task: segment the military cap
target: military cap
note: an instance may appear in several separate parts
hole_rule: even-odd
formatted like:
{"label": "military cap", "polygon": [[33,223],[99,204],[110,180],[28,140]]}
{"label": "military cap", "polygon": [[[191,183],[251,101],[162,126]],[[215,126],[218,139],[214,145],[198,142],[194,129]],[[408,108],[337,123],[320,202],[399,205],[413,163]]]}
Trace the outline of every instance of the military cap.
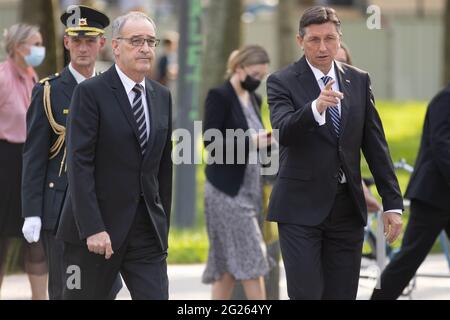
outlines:
{"label": "military cap", "polygon": [[69,36],[94,36],[103,35],[105,31],[104,30],[110,23],[109,19],[106,15],[99,11],[94,9],[87,6],[78,5],[69,6],[69,7],[61,16],[61,21],[66,27],[65,34]]}

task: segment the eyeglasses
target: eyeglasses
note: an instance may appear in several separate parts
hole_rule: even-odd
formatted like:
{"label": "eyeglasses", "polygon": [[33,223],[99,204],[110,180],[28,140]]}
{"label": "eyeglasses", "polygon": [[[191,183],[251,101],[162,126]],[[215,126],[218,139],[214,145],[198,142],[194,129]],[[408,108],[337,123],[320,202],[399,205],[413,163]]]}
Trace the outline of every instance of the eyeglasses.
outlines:
{"label": "eyeglasses", "polygon": [[151,39],[141,38],[123,38],[119,37],[118,40],[127,40],[132,46],[137,47],[142,47],[146,41],[149,47],[155,47],[159,46],[161,40],[160,39],[156,39],[150,38]]}

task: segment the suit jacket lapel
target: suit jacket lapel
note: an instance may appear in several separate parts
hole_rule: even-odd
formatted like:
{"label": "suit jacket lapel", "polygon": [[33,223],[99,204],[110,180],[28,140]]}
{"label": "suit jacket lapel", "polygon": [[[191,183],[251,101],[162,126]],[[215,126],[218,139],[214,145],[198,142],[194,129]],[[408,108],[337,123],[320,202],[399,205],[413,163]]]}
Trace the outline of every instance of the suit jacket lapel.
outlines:
{"label": "suit jacket lapel", "polygon": [[314,100],[319,96],[321,91],[316,79],[315,80],[314,74],[308,64],[305,57],[302,57],[295,65],[295,66],[299,80],[304,88],[306,93],[310,102]]}
{"label": "suit jacket lapel", "polygon": [[111,85],[113,89],[115,97],[119,103],[120,107],[126,118],[133,130],[135,134],[136,139],[139,146],[139,136],[136,121],[132,112],[130,103],[124,87],[116,70],[115,69],[115,65],[113,65],[108,72],[110,73],[111,79]]}
{"label": "suit jacket lapel", "polygon": [[150,128],[148,128],[149,132],[149,137],[147,149],[144,158],[144,162],[151,153],[151,151],[155,142],[157,130],[157,125],[159,117],[159,111],[156,102],[155,90],[150,81],[146,78],[146,98],[150,123]]}
{"label": "suit jacket lapel", "polygon": [[341,101],[341,112],[340,131],[339,140],[341,140],[349,117],[349,109],[350,87],[350,81],[346,75],[340,63],[335,63],[336,68],[335,68],[340,90],[343,93],[344,97]]}

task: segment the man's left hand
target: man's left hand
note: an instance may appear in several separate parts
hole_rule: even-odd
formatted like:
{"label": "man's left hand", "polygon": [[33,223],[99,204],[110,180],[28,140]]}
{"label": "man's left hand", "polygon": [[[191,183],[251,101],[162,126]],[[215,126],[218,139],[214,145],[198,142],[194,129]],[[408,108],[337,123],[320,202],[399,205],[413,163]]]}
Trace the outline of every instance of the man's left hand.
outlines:
{"label": "man's left hand", "polygon": [[390,243],[394,242],[398,237],[400,234],[402,230],[402,219],[400,214],[399,213],[387,211],[383,213],[384,232],[387,242]]}

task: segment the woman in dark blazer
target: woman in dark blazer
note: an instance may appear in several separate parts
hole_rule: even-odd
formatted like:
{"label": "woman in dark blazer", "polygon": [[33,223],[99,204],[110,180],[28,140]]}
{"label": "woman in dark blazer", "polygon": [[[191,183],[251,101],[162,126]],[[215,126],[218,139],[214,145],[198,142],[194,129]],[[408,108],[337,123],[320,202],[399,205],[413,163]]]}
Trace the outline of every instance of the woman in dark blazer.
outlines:
{"label": "woman in dark blazer", "polygon": [[[206,148],[210,153],[210,160],[206,168],[205,199],[205,215],[210,246],[207,265],[203,275],[203,283],[213,283],[212,299],[229,299],[236,280],[241,281],[248,299],[266,299],[263,277],[269,270],[270,266],[258,221],[258,217],[262,209],[262,184],[259,164],[255,161],[258,149],[265,148],[270,144],[270,135],[264,129],[260,116],[261,98],[254,92],[268,73],[269,56],[262,47],[253,45],[242,48],[232,53],[228,62],[227,80],[222,86],[210,90],[206,99],[204,124],[204,141]],[[215,140],[213,129],[223,137],[222,143]],[[236,137],[226,137],[230,130],[236,133]],[[248,134],[238,136],[239,130]],[[231,155],[230,148],[235,149]]]}

